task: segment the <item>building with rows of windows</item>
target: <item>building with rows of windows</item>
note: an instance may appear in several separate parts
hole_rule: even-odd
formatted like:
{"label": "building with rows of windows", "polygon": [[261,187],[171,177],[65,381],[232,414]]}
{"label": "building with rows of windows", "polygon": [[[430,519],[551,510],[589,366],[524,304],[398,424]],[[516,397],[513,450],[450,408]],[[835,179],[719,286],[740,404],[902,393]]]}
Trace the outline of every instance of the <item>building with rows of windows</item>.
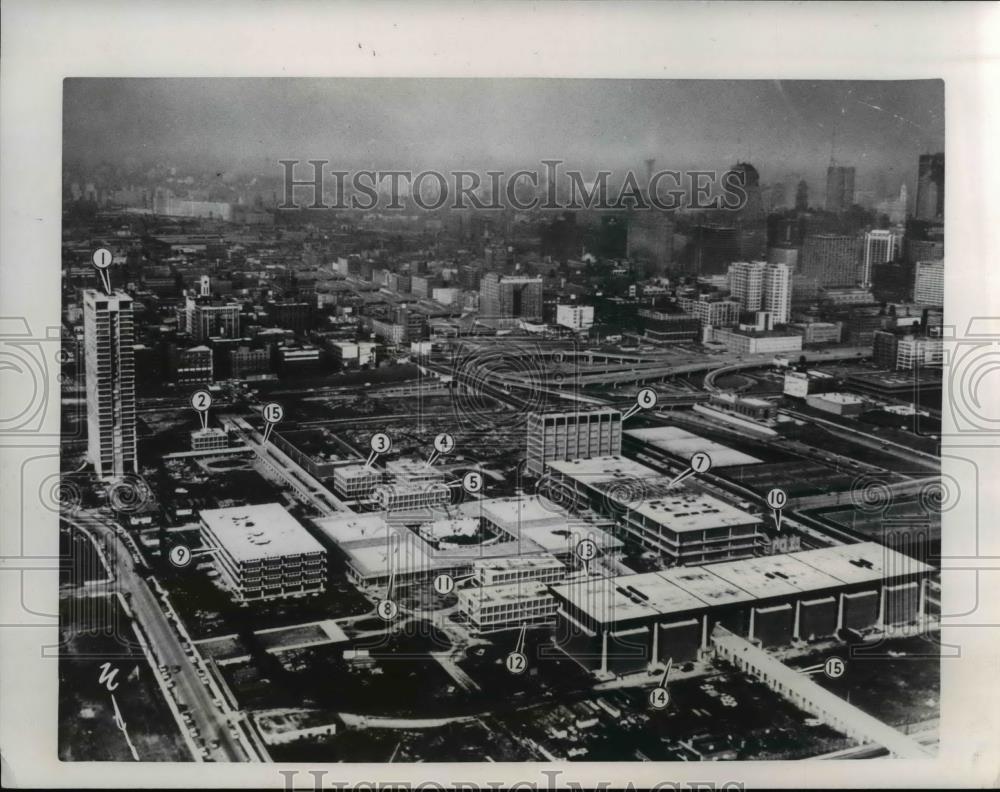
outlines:
{"label": "building with rows of windows", "polygon": [[269,599],[322,592],[326,582],[326,550],[279,503],[200,510],[201,535],[203,543],[213,551],[212,555],[221,580],[231,590],[238,601]]}

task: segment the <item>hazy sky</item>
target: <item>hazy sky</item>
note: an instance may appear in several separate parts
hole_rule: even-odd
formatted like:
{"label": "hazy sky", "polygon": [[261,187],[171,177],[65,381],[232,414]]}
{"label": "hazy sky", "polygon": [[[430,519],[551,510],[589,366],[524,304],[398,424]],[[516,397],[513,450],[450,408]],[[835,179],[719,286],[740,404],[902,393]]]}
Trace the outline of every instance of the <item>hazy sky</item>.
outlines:
{"label": "hazy sky", "polygon": [[325,158],[349,168],[502,167],[531,164],[551,156],[589,168],[639,166],[646,157],[656,157],[657,167],[728,166],[740,158],[755,163],[764,181],[790,174],[819,175],[829,162],[833,138],[838,162],[857,166],[859,183],[878,170],[912,180],[919,154],[944,149],[944,83],[939,81],[853,82],[774,81],[333,79],[77,79],[64,82],[65,160],[122,162],[125,157],[189,166],[277,174],[277,158]]}

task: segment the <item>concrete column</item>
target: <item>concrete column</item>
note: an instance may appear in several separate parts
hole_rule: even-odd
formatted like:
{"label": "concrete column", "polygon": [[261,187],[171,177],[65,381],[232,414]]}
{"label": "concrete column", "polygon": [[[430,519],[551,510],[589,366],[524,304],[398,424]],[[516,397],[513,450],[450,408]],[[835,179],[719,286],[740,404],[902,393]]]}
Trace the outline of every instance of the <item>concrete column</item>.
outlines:
{"label": "concrete column", "polygon": [[838,598],[837,630],[843,629],[844,603],[844,596],[846,595],[842,592]]}
{"label": "concrete column", "polygon": [[754,637],[755,624],[756,608],[752,605],[750,606],[749,625],[747,638],[752,641]]}
{"label": "concrete column", "polygon": [[926,577],[919,582],[918,618],[921,628],[925,627],[926,621],[927,589],[929,580]]}
{"label": "concrete column", "polygon": [[702,641],[701,648],[704,650],[708,648],[708,614],[705,614],[702,618]]}
{"label": "concrete column", "polygon": [[648,665],[650,669],[657,663],[658,657],[659,631],[659,624],[655,622],[651,626],[652,633],[651,654]]}
{"label": "concrete column", "polygon": [[885,611],[887,586],[883,585],[880,589],[880,593],[876,626],[883,630],[885,629],[885,618],[886,614]]}
{"label": "concrete column", "polygon": [[801,605],[801,599],[796,599],[793,629],[793,639],[798,640],[800,639],[800,627]]}
{"label": "concrete column", "polygon": [[608,668],[607,646],[608,642],[608,634],[607,630],[602,630],[601,664],[600,671],[607,674]]}

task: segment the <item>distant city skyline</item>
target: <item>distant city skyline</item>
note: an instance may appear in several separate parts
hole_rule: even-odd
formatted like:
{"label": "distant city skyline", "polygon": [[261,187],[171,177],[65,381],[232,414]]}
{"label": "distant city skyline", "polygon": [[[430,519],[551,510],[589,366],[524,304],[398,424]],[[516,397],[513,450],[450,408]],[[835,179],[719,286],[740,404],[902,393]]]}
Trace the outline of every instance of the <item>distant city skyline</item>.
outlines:
{"label": "distant city skyline", "polygon": [[944,85],[942,81],[772,81],[483,79],[85,79],[67,79],[64,92],[64,163],[93,167],[104,161],[124,167],[162,161],[193,170],[217,169],[226,174],[279,176],[278,159],[320,157],[350,168],[511,168],[557,156],[582,168],[643,169],[646,159],[655,158],[657,168],[723,168],[742,160],[755,163],[765,184],[800,177],[819,189],[831,160],[857,168],[858,190],[870,190],[883,182],[891,193],[903,183],[915,187],[919,155],[944,150]]}

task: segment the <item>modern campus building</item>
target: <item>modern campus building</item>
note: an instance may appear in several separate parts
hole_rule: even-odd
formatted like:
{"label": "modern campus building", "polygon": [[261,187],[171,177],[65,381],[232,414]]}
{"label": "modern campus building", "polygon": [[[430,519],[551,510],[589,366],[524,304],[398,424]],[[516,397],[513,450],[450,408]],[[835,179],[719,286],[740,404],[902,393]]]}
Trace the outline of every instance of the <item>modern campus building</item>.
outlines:
{"label": "modern campus building", "polygon": [[693,660],[710,645],[710,636],[716,624],[765,648],[827,638],[846,628],[862,633],[915,622],[927,612],[927,585],[932,567],[874,542],[860,543],[640,574],[572,580],[550,588],[558,604],[555,640],[558,647],[585,668],[601,674],[624,674],[666,663]]}
{"label": "modern campus building", "polygon": [[421,460],[410,458],[400,458],[387,461],[384,466],[386,480],[391,483],[413,485],[444,481],[445,477],[444,473],[439,469],[427,464],[425,460]]}
{"label": "modern campus building", "polygon": [[433,481],[423,483],[381,484],[371,492],[379,508],[388,512],[417,510],[448,503],[451,499],[451,492],[448,486],[440,481]]}
{"label": "modern campus building", "polygon": [[194,451],[204,451],[220,449],[224,449],[228,447],[228,435],[226,431],[220,428],[214,427],[210,427],[191,432],[191,449]]}
{"label": "modern campus building", "polygon": [[278,503],[265,504],[203,510],[199,512],[202,540],[206,546],[215,550],[213,558],[221,579],[239,601],[270,599],[324,591],[326,579],[326,550]]}
{"label": "modern campus building", "polygon": [[684,484],[673,484],[671,479],[638,462],[623,457],[603,457],[586,460],[556,461],[549,463],[550,470],[567,497],[581,508],[589,508],[616,520],[618,528],[634,544],[656,552],[676,564],[699,564],[753,556],[763,538],[758,530],[761,520],[714,497],[694,490]]}
{"label": "modern campus building", "polygon": [[529,414],[527,424],[527,471],[536,476],[543,475],[548,461],[621,455],[622,413],[613,409],[600,409],[591,411]]}
{"label": "modern campus building", "polygon": [[556,500],[535,496],[517,496],[486,499],[468,505],[468,510],[477,510],[486,528],[513,541],[510,555],[531,555],[541,553],[554,556],[573,568],[581,564],[576,552],[581,541],[588,539],[594,542],[599,556],[617,556],[624,543],[609,531],[610,521],[599,523],[569,516],[559,503],[559,493],[550,490],[548,494],[556,496]]}
{"label": "modern campus building", "polygon": [[88,459],[93,464],[98,478],[108,481],[138,472],[136,429],[136,402],[135,393],[133,300],[123,292],[117,291],[110,295],[89,288],[83,293]]}
{"label": "modern campus building", "polygon": [[538,580],[497,585],[467,587],[458,590],[458,608],[467,619],[471,631],[475,634],[484,634],[528,626],[553,623],[555,617],[557,604],[546,583]]}
{"label": "modern campus building", "polygon": [[[458,577],[471,574],[474,561],[478,559],[514,555],[517,549],[510,543],[485,547],[475,545],[439,551],[423,536],[400,523],[388,520],[381,514],[360,514],[348,513],[313,519],[313,523],[344,560],[348,577],[357,586],[363,588],[385,588],[392,581],[394,585],[403,585],[432,578],[438,574],[445,573]],[[433,527],[423,533],[433,534]]]}
{"label": "modern campus building", "polygon": [[[528,502],[524,510],[514,511],[515,498],[509,498],[494,509],[483,508],[494,501],[476,501],[447,509],[434,509],[415,531],[408,527],[411,520],[397,520],[382,513],[330,515],[313,521],[328,542],[344,559],[348,576],[359,588],[386,587],[391,577],[397,584],[405,584],[446,573],[456,577],[473,576],[482,585],[537,582],[546,583],[562,580],[575,563],[577,543],[586,538],[593,539],[600,553],[612,555],[621,547],[622,542],[592,526],[571,524],[570,518],[551,509],[546,510],[543,518],[534,499],[522,499]],[[460,522],[463,526],[471,519],[477,522],[486,538],[480,543],[453,544],[446,541]],[[523,526],[517,519],[518,513],[525,517]]]}
{"label": "modern campus building", "polygon": [[346,465],[333,469],[333,486],[336,494],[341,497],[349,499],[361,499],[369,497],[381,480],[381,474],[377,469],[361,464]]}
{"label": "modern campus building", "polygon": [[473,575],[480,586],[493,586],[531,581],[556,582],[565,579],[567,570],[564,564],[549,553],[535,556],[514,556],[503,558],[479,559],[473,562]]}

